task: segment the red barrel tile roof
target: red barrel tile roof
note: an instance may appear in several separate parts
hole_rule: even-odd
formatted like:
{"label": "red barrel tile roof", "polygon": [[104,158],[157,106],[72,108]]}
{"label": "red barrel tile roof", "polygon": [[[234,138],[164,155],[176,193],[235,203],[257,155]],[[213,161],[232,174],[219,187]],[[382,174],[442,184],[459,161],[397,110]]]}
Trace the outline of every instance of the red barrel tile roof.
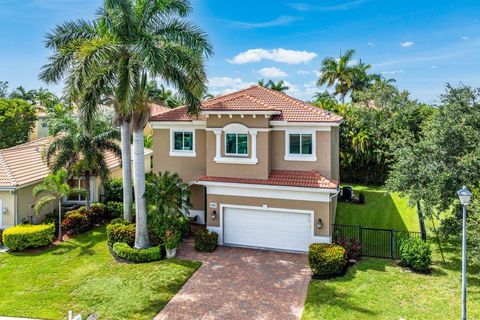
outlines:
{"label": "red barrel tile roof", "polygon": [[300,187],[311,188],[334,189],[338,188],[338,182],[334,180],[330,180],[324,177],[317,172],[313,171],[278,170],[272,170],[268,179],[242,178],[210,176],[202,176],[198,178],[198,181],[213,182],[246,184],[254,184],[278,186]]}
{"label": "red barrel tile roof", "polygon": [[[218,97],[210,99],[202,103],[202,111],[280,111],[280,114],[272,116],[271,120],[276,121],[303,122],[340,122],[342,117],[328,111],[324,110],[280,92],[259,86],[252,86],[252,87]],[[150,121],[181,121],[206,120],[204,115],[193,118],[188,115],[186,107],[180,107],[164,113],[150,117]]]}

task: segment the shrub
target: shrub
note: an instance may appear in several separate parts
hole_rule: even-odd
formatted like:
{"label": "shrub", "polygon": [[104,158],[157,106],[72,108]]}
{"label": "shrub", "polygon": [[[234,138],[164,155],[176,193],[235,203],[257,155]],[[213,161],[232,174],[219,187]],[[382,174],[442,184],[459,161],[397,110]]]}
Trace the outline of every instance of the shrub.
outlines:
{"label": "shrub", "polygon": [[123,183],[121,179],[109,179],[104,185],[104,190],[105,202],[123,202]]}
{"label": "shrub", "polygon": [[128,225],[132,223],[130,222],[129,221],[122,218],[116,218],[112,220],[111,220],[110,224],[115,224]]}
{"label": "shrub", "polygon": [[172,249],[176,248],[179,243],[181,239],[180,233],[177,232],[173,230],[167,230],[164,234],[163,238],[163,242],[166,249]]}
{"label": "shrub", "polygon": [[0,246],[4,245],[3,244],[3,238],[2,240],[3,231],[4,230],[0,229]]}
{"label": "shrub", "polygon": [[345,249],[347,259],[349,260],[351,259],[356,260],[360,260],[362,253],[362,247],[360,242],[343,238],[340,238],[335,241],[335,243],[341,246]]}
{"label": "shrub", "polygon": [[202,252],[213,252],[215,249],[217,245],[218,241],[218,234],[215,232],[209,232],[209,231],[205,229],[200,231],[195,235],[195,249]]}
{"label": "shrub", "polygon": [[84,211],[89,224],[92,226],[104,223],[106,219],[106,207],[104,204],[100,203],[92,203],[89,209],[89,210]]}
{"label": "shrub", "polygon": [[86,216],[84,206],[82,208],[68,212],[65,217],[62,221],[62,227],[64,232],[68,235],[75,235],[86,231],[90,229],[90,225]]}
{"label": "shrub", "polygon": [[51,244],[54,238],[55,228],[54,224],[44,224],[40,225],[20,225],[7,229],[3,232],[2,239],[5,246],[14,251],[18,251],[27,248],[42,247]]}
{"label": "shrub", "polygon": [[431,263],[431,251],[430,246],[419,238],[410,237],[400,240],[400,257],[401,261],[405,266],[409,267],[413,270],[419,272],[425,272],[429,271]]}
{"label": "shrub", "polygon": [[181,236],[182,239],[187,239],[190,234],[190,221],[188,217],[182,215],[179,219],[179,229]]}
{"label": "shrub", "polygon": [[107,227],[107,243],[111,246],[117,242],[125,243],[130,246],[134,246],[135,236],[135,225],[133,224],[123,225],[125,224],[109,224]]}
{"label": "shrub", "polygon": [[308,257],[309,264],[312,270],[314,277],[323,278],[328,278],[344,274],[347,265],[345,249],[341,245],[333,244],[314,243],[309,246]]}
{"label": "shrub", "polygon": [[365,194],[364,192],[360,192],[359,195],[359,204],[365,204]]}
{"label": "shrub", "polygon": [[113,246],[112,250],[119,258],[124,260],[133,262],[138,263],[148,262],[160,260],[162,256],[161,254],[161,250],[159,246],[152,247],[145,249],[135,249],[126,243],[116,242]]}
{"label": "shrub", "polygon": [[123,216],[123,204],[122,202],[110,201],[106,203],[106,209],[107,213],[110,218],[119,218]]}

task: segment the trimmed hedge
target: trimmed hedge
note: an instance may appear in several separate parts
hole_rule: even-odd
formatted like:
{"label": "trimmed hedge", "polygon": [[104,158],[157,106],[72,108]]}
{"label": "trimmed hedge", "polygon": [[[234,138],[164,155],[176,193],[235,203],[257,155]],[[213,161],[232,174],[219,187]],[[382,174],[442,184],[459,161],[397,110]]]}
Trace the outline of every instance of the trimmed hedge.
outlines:
{"label": "trimmed hedge", "polygon": [[116,242],[113,246],[112,250],[118,258],[128,261],[138,263],[149,262],[154,261],[161,260],[162,256],[161,254],[161,250],[159,246],[147,248],[148,249],[136,249],[125,243],[120,242]]}
{"label": "trimmed hedge", "polygon": [[217,245],[218,241],[218,234],[215,232],[209,232],[209,231],[205,229],[200,231],[195,235],[195,249],[202,252],[213,252],[215,249]]}
{"label": "trimmed hedge", "polygon": [[55,228],[54,224],[41,225],[20,225],[7,229],[3,233],[2,238],[4,245],[13,251],[17,251],[22,250],[28,248],[32,248],[46,246],[52,243],[54,238]]}
{"label": "trimmed hedge", "polygon": [[312,270],[314,277],[323,279],[338,276],[344,274],[347,266],[346,253],[345,249],[341,246],[337,244],[332,244],[314,243],[309,246],[308,257],[309,264]]}
{"label": "trimmed hedge", "polygon": [[119,218],[123,216],[123,204],[122,202],[110,201],[106,203],[106,210],[110,218]]}
{"label": "trimmed hedge", "polygon": [[431,260],[431,251],[430,246],[419,238],[410,237],[401,240],[399,249],[401,262],[406,266],[417,272],[427,272],[430,270]]}
{"label": "trimmed hedge", "polygon": [[114,224],[109,224],[106,229],[107,235],[107,243],[111,246],[118,242],[125,243],[130,246],[134,246],[135,236],[135,224],[124,224],[116,223]]}

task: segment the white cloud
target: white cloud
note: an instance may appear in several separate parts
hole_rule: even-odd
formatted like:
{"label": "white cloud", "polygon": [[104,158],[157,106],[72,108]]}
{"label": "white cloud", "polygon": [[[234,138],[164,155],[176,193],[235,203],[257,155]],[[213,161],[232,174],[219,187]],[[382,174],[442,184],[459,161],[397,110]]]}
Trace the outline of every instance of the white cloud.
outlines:
{"label": "white cloud", "polygon": [[237,77],[235,78],[229,77],[223,76],[225,77],[213,77],[208,79],[209,92],[215,95],[221,95],[226,94],[243,89],[247,88],[254,84],[253,82],[246,82],[242,79]]}
{"label": "white cloud", "polygon": [[376,45],[374,42],[369,41],[367,44],[368,46],[373,47]]}
{"label": "white cloud", "polygon": [[435,65],[433,65],[429,67],[431,68],[429,69],[436,69],[440,66]]}
{"label": "white cloud", "polygon": [[322,73],[321,71],[315,70],[313,72],[317,77],[321,77]]}
{"label": "white cloud", "polygon": [[275,67],[270,67],[272,68],[263,68],[257,71],[261,76],[268,78],[277,78],[288,77],[288,74],[280,69]]}
{"label": "white cloud", "polygon": [[296,72],[298,73],[296,74],[303,75],[308,75],[312,72],[304,70],[300,70]]}
{"label": "white cloud", "polygon": [[400,42],[400,46],[405,47],[409,47],[414,45],[414,42],[410,41],[406,41],[404,42]]}
{"label": "white cloud", "polygon": [[462,36],[461,39],[463,40],[467,40],[470,38],[466,36]]}
{"label": "white cloud", "polygon": [[306,12],[309,11],[323,11],[321,12],[338,11],[347,10],[355,8],[368,1],[369,0],[353,0],[348,2],[338,4],[334,4],[329,6],[321,5],[313,5],[305,3],[290,3],[287,5],[298,11]]}
{"label": "white cloud", "polygon": [[383,70],[382,74],[391,75],[399,74],[404,73],[404,70],[400,69],[401,70],[384,71]]}
{"label": "white cloud", "polygon": [[246,51],[242,52],[237,55],[232,59],[227,59],[227,61],[233,64],[244,64],[248,63],[259,62],[263,60],[268,60],[285,63],[291,64],[308,63],[318,55],[313,52],[303,51],[289,50],[281,48],[270,50],[259,48],[261,49],[250,49]]}
{"label": "white cloud", "polygon": [[239,21],[221,20],[219,21],[224,21],[229,23],[230,26],[246,29],[268,28],[271,27],[279,26],[288,25],[296,21],[298,21],[302,19],[301,17],[287,16],[281,16],[273,20],[261,22],[247,22]]}

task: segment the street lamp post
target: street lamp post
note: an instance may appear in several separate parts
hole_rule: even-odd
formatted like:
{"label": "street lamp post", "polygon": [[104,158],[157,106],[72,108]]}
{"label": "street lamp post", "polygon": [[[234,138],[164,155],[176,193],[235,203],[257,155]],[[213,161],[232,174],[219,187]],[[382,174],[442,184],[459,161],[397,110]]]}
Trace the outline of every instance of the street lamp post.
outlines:
{"label": "street lamp post", "polygon": [[470,203],[470,201],[472,194],[465,186],[457,192],[461,204],[463,208],[462,223],[462,320],[467,320],[466,291],[466,279],[467,268],[466,245],[466,218],[467,214],[466,212],[466,208]]}

